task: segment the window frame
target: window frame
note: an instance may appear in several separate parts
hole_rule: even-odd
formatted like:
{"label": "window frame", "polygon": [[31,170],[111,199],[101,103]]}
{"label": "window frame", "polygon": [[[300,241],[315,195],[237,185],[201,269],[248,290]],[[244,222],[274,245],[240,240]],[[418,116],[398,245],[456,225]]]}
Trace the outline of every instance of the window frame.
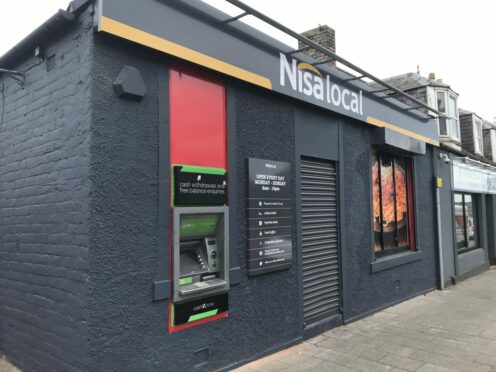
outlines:
{"label": "window frame", "polygon": [[[478,195],[473,193],[457,191],[453,193],[453,218],[455,238],[455,248],[458,255],[480,248],[480,237],[479,216],[478,211],[479,213]],[[462,195],[462,209],[463,213],[464,233],[464,238],[466,246],[462,247],[458,247],[458,241],[456,237],[457,233],[456,211],[455,198],[456,195]],[[468,236],[465,212],[465,196],[470,196],[472,200],[472,206],[473,224],[475,228],[474,233],[475,234],[473,247],[468,247]]]}
{"label": "window frame", "polygon": [[[375,261],[381,261],[401,256],[415,254],[415,256],[420,253],[417,224],[417,218],[418,212],[416,206],[416,189],[415,166],[414,157],[383,150],[380,148],[372,148],[370,162],[371,200],[371,216],[372,244],[372,256]],[[381,153],[394,159],[402,158],[405,162],[405,174],[406,178],[405,183],[407,188],[406,195],[408,205],[407,209],[408,223],[407,221],[408,243],[405,247],[398,247],[391,249],[384,249],[384,233],[381,225],[381,251],[376,251],[376,235],[375,224],[374,201],[374,184],[373,179],[374,155],[380,160]],[[382,190],[380,185],[379,190],[379,194],[382,199]],[[382,202],[380,202],[381,213],[382,213]],[[395,210],[397,201],[395,196]],[[412,259],[417,260],[418,256]],[[393,189],[396,190],[396,184]],[[378,174],[380,177],[380,170]]]}
{"label": "window frame", "polygon": [[[459,119],[458,107],[457,102],[457,98],[455,95],[451,94],[448,91],[448,108],[449,114],[448,114],[450,118],[449,121],[449,130],[451,138],[452,138],[458,141],[461,141],[461,131]],[[454,133],[451,133],[452,128],[451,121],[455,121],[458,135],[457,137],[452,134]],[[450,102],[450,99],[453,99],[454,105],[453,109],[454,113],[451,110],[449,102]]]}
{"label": "window frame", "polygon": [[[474,152],[482,156],[484,155],[483,134],[483,124],[481,119],[474,115],[473,116],[473,128],[474,148]],[[481,147],[477,148],[477,138]]]}
{"label": "window frame", "polygon": [[[447,95],[445,91],[439,90],[434,90],[435,102],[436,107],[438,111],[444,113],[448,115],[447,99]],[[439,116],[437,120],[438,124],[438,134],[440,137],[444,137],[449,138],[450,133],[448,119],[446,118],[441,118]],[[442,95],[444,100],[444,111],[441,110],[438,103],[438,95]],[[445,121],[446,130],[446,134],[442,134],[441,131],[441,119],[444,119]]]}
{"label": "window frame", "polygon": [[[438,127],[438,135],[440,138],[452,140],[459,142],[461,141],[461,133],[459,117],[458,110],[457,95],[452,93],[449,89],[436,88],[434,91],[435,103],[436,109],[440,111],[438,106],[438,102],[437,98],[438,94],[443,94],[444,97],[445,111],[444,113],[447,115],[446,122],[446,134],[441,134],[440,129],[440,118],[437,119]],[[451,123],[453,120],[456,124],[457,132],[458,136],[455,136],[452,132],[452,127]],[[452,98],[454,102],[454,112],[451,112],[449,101]]]}

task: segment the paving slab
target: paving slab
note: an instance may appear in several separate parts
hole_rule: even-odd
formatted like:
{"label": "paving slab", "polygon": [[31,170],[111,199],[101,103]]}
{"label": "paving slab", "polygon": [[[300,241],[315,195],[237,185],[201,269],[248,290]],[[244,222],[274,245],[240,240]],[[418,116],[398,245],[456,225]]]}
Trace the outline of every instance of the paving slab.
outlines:
{"label": "paving slab", "polygon": [[0,356],[0,372],[20,372],[20,370],[16,368],[7,361],[7,360]]}
{"label": "paving slab", "polygon": [[353,323],[327,331],[300,344],[245,365],[235,371],[239,372],[248,371],[317,371],[417,371],[421,372],[480,371],[496,372],[496,270],[493,269],[448,288],[444,291],[435,291],[394,306]]}

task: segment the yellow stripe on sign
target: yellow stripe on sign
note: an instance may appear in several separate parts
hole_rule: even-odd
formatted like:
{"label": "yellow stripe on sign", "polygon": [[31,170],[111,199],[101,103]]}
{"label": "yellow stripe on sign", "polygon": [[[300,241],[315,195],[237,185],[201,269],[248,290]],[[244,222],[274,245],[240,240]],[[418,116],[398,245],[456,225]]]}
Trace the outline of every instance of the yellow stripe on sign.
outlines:
{"label": "yellow stripe on sign", "polygon": [[196,51],[146,32],[106,17],[101,16],[100,30],[107,33],[123,38],[128,40],[177,57],[220,72],[259,86],[268,89],[272,89],[272,83],[268,78],[251,72]]}
{"label": "yellow stripe on sign", "polygon": [[401,128],[389,123],[380,120],[369,116],[366,120],[367,123],[380,127],[384,127],[392,130],[412,138],[428,143],[435,146],[440,146],[439,141],[430,138],[425,136],[420,135],[411,131]]}
{"label": "yellow stripe on sign", "polygon": [[316,74],[322,77],[322,75],[318,69],[314,66],[308,63],[299,63],[297,67],[301,70],[306,70],[311,71]]}

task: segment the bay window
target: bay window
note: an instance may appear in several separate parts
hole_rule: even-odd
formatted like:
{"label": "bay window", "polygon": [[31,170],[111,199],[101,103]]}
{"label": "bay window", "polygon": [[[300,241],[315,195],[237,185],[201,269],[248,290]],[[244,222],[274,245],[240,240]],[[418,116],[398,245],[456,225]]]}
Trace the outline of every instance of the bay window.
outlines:
{"label": "bay window", "polygon": [[386,255],[415,249],[413,193],[413,184],[412,163],[409,158],[390,154],[374,150],[372,155],[373,159],[372,177],[373,195],[374,249],[376,256]]}

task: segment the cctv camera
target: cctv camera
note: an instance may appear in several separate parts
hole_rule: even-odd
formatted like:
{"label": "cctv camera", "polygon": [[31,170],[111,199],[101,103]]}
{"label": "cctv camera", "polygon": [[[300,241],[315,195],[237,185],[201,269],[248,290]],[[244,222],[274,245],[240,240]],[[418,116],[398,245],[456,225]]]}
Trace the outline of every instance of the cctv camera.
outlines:
{"label": "cctv camera", "polygon": [[444,161],[444,163],[448,164],[449,162],[450,164],[450,159],[448,155],[445,153],[440,153],[439,158]]}

